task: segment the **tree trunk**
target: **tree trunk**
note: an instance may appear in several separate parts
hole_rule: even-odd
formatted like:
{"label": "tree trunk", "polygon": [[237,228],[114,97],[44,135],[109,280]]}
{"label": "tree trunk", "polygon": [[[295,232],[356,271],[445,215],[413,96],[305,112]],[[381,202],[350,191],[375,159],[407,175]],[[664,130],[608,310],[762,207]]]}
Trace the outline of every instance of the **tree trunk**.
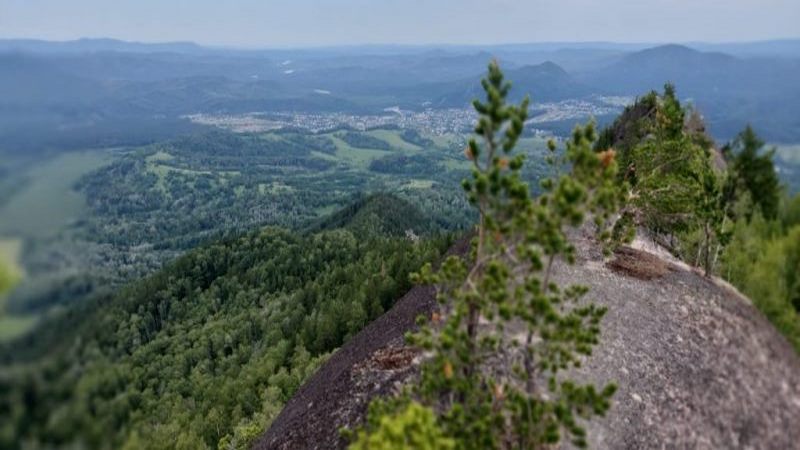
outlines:
{"label": "tree trunk", "polygon": [[711,270],[710,248],[711,244],[710,239],[710,225],[706,220],[704,228],[705,235],[704,254],[704,262],[705,276],[710,276]]}

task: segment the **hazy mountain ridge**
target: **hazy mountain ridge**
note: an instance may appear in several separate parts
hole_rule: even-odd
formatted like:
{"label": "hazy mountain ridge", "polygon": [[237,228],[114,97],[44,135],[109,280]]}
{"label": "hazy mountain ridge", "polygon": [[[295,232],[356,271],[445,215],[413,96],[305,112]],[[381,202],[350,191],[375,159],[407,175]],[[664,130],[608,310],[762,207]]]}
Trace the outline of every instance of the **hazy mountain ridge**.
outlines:
{"label": "hazy mountain ridge", "polygon": [[164,52],[185,53],[195,53],[209,50],[197,44],[190,42],[151,43],[135,42],[107,38],[82,38],[77,40],[61,41],[53,41],[33,39],[0,39],[0,50],[27,51],[46,53],[55,53],[68,52],[77,53],[110,51],[140,53]]}
{"label": "hazy mountain ridge", "polygon": [[[581,74],[583,78],[599,89],[603,88],[619,94],[628,92],[632,89],[643,91],[660,88],[657,84],[671,81],[686,95],[693,96],[707,94],[733,93],[734,88],[742,90],[745,85],[749,94],[768,94],[776,89],[797,89],[789,74],[800,65],[800,59],[793,61],[758,59],[744,59],[717,52],[702,52],[680,45],[665,45],[630,54],[613,64],[590,74]],[[771,62],[762,66],[756,63],[766,63]]]}
{"label": "hazy mountain ridge", "polygon": [[593,72],[580,74],[578,79],[594,87],[618,95],[629,94],[631,90],[642,92],[659,89],[667,82],[675,84],[681,97],[692,101],[706,117],[711,133],[726,139],[739,131],[746,123],[750,123],[770,140],[791,142],[797,139],[796,131],[800,125],[800,103],[791,100],[800,96],[800,86],[794,80],[794,75],[800,68],[800,59],[740,58],[717,52],[703,52],[679,45],[667,45],[644,50],[628,55],[617,62]]}
{"label": "hazy mountain ridge", "polygon": [[[637,44],[528,44],[497,46],[450,46],[430,47],[378,46],[285,50],[246,50],[203,47],[191,44],[140,44],[101,39],[59,43],[36,41],[0,41],[0,93],[0,115],[9,125],[0,130],[0,147],[13,148],[24,140],[18,129],[42,128],[26,146],[35,146],[38,139],[63,128],[86,126],[101,137],[107,124],[157,118],[175,121],[180,115],[196,113],[242,113],[256,111],[308,112],[325,111],[358,114],[381,114],[387,106],[419,111],[428,108],[467,108],[478,87],[476,82],[489,59],[498,58],[515,81],[514,96],[530,93],[535,102],[564,101],[594,95],[635,96],[673,81],[681,97],[692,100],[706,117],[713,135],[728,139],[750,122],[770,141],[793,143],[800,140],[800,105],[791,99],[800,98],[800,88],[794,78],[800,67],[800,44],[790,41],[722,46],[696,45],[711,52],[674,44],[651,47]],[[750,50],[730,55],[717,51],[742,47]]]}
{"label": "hazy mountain ridge", "polygon": [[[299,50],[307,54],[333,53],[340,54],[362,54],[377,53],[397,55],[434,51],[440,51],[458,53],[473,53],[484,50],[496,53],[517,53],[554,52],[576,50],[594,50],[632,52],[658,46],[657,42],[637,42],[625,43],[609,41],[563,42],[554,41],[550,42],[483,45],[449,44],[437,45],[370,44],[304,48]],[[0,39],[0,49],[46,52],[138,51],[149,53],[158,51],[180,53],[192,53],[203,51],[207,53],[220,52],[234,52],[254,54],[283,54],[297,52],[297,48],[275,49],[250,49],[220,46],[206,46],[190,42],[167,42],[155,43],[135,42],[110,38],[84,38],[75,40],[57,41],[34,39]],[[694,42],[679,44],[700,50],[712,50],[739,55],[782,55],[796,57],[800,52],[800,39],[775,39],[769,40],[722,43]]]}

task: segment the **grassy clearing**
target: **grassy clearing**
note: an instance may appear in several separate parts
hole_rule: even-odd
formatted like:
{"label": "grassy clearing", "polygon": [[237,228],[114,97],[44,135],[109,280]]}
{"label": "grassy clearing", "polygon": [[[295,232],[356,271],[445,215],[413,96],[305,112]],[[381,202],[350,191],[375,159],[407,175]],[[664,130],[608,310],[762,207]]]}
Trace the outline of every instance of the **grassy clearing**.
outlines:
{"label": "grassy clearing", "polygon": [[333,205],[327,205],[323,207],[319,207],[314,210],[315,214],[320,217],[329,215],[336,211],[341,206],[332,204]]}
{"label": "grassy clearing", "polygon": [[[519,139],[518,149],[527,156],[527,161],[540,161],[545,155],[549,153],[547,149],[547,139],[536,137],[528,137]],[[448,158],[442,162],[445,167],[450,170],[455,170],[462,171],[471,169],[472,165],[461,152],[457,155],[448,154]],[[431,138],[437,141],[437,146],[446,142],[458,142],[459,137],[455,135],[450,135],[446,136],[432,136]]]}
{"label": "grassy clearing", "polygon": [[73,221],[80,218],[86,206],[83,196],[73,189],[74,184],[84,175],[109,163],[112,157],[109,151],[102,150],[65,153],[36,165],[26,174],[29,180],[26,186],[14,195],[0,210],[0,235],[17,236],[28,238],[37,238],[51,236]]}
{"label": "grassy clearing", "polygon": [[151,163],[155,163],[159,161],[169,161],[174,159],[174,156],[169,153],[162,150],[160,150],[153,154],[148,156],[145,158],[146,162]]}
{"label": "grassy clearing", "polygon": [[22,240],[9,238],[10,239],[0,239],[0,264],[6,267],[12,275],[18,278],[24,276],[24,271],[20,264],[20,260],[22,247]]}
{"label": "grassy clearing", "polygon": [[[25,275],[21,262],[22,243],[26,240],[38,241],[56,235],[72,222],[81,218],[87,208],[84,197],[74,189],[74,185],[82,176],[111,162],[114,154],[108,150],[93,150],[81,152],[69,152],[27,166],[25,171],[15,175],[27,181],[24,186],[12,194],[0,210],[0,263],[12,273],[13,277],[20,278]],[[4,314],[6,297],[0,297],[0,341],[7,341],[27,332],[36,324],[37,316],[12,316]]]}
{"label": "grassy clearing", "polygon": [[[0,239],[0,270],[4,270],[3,276],[12,281],[21,279],[24,275],[23,269],[20,265],[20,261],[22,242],[20,239]],[[28,331],[35,323],[35,317],[31,316],[11,316],[5,315],[5,306],[6,294],[0,294],[0,342],[12,339]]]}
{"label": "grassy clearing", "polygon": [[173,155],[163,151],[159,151],[146,157],[147,171],[156,175],[157,179],[156,185],[160,189],[162,193],[167,193],[165,182],[170,173],[176,173],[189,176],[214,175],[217,177],[217,182],[224,185],[228,182],[227,177],[240,176],[240,171],[222,171],[214,172],[206,170],[196,170],[177,167],[164,163],[175,159]]}
{"label": "grassy clearing", "polygon": [[314,150],[312,150],[311,153],[314,157],[325,160],[329,161],[333,161],[335,162],[339,160],[333,155]]}
{"label": "grassy clearing", "polygon": [[189,175],[200,175],[204,174],[209,175],[213,172],[207,171],[202,171],[187,169],[176,167],[166,164],[162,164],[175,159],[175,157],[169,153],[162,150],[146,157],[145,160],[147,164],[147,170],[152,173],[156,174],[159,178],[160,183],[170,172],[174,172]]}
{"label": "grassy clearing", "polygon": [[356,148],[349,145],[334,135],[330,136],[337,148],[336,155],[339,160],[346,162],[350,166],[364,170],[366,170],[372,161],[391,153],[391,151],[372,149],[368,149]]}
{"label": "grassy clearing", "polygon": [[434,142],[437,147],[448,147],[455,143],[462,143],[465,141],[464,136],[454,134],[436,135],[423,134],[423,136],[430,139]]}
{"label": "grassy clearing", "polygon": [[450,170],[469,170],[472,166],[469,160],[465,158],[461,159],[448,158],[442,162],[446,168]]}
{"label": "grassy clearing", "polygon": [[273,194],[290,193],[295,191],[294,187],[287,185],[280,181],[274,181],[271,183],[260,183],[256,186],[260,195]]}
{"label": "grassy clearing", "polygon": [[400,187],[403,189],[430,189],[433,187],[434,181],[430,180],[422,179],[414,179],[409,181],[405,184]]}
{"label": "grassy clearing", "polygon": [[0,239],[0,316],[2,316],[5,310],[6,290],[9,289],[24,277],[24,271],[20,263],[22,244],[21,239]]}
{"label": "grassy clearing", "polygon": [[422,149],[418,146],[410,143],[402,139],[396,130],[389,130],[379,129],[377,130],[372,130],[366,133],[367,134],[385,141],[390,144],[394,148],[406,152],[417,152]]}
{"label": "grassy clearing", "polygon": [[257,135],[259,138],[266,141],[277,142],[282,141],[283,137],[280,135],[274,132],[268,132]]}
{"label": "grassy clearing", "polygon": [[547,145],[548,139],[544,138],[536,137],[528,137],[526,138],[521,138],[519,141],[518,148],[522,151],[529,155],[534,154],[542,154],[548,152]]}
{"label": "grassy clearing", "polygon": [[155,174],[160,178],[164,178],[171,172],[179,173],[186,175],[210,175],[213,173],[210,171],[201,171],[189,169],[179,168],[167,165],[153,164],[148,167],[148,171]]}
{"label": "grassy clearing", "polygon": [[37,318],[33,316],[8,316],[0,315],[0,342],[9,341],[26,333],[33,328],[36,323]]}

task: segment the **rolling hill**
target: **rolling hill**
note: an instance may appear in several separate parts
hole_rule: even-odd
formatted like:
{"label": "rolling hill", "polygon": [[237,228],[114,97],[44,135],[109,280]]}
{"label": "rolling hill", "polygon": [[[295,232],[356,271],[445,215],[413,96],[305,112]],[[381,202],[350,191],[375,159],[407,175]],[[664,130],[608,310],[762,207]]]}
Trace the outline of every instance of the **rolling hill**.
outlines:
{"label": "rolling hill", "polygon": [[[513,85],[512,96],[519,100],[529,93],[534,101],[541,102],[559,101],[574,98],[579,98],[592,93],[591,89],[577,81],[561,67],[549,61],[535,65],[529,65],[507,70],[509,78],[514,80]],[[432,92],[444,92],[433,98],[433,105],[444,107],[464,107],[480,94],[481,88],[476,82],[477,77],[471,77],[452,83],[432,86],[428,89]]]}

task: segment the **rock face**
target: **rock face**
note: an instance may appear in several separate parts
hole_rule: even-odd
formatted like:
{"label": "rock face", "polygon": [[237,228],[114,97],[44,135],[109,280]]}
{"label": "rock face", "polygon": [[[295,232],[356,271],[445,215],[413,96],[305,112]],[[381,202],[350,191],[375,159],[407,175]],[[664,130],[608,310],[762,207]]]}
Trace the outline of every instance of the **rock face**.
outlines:
{"label": "rock face", "polygon": [[[613,261],[606,262],[588,237],[577,236],[579,255],[576,265],[559,264],[555,271],[558,282],[589,285],[588,299],[609,308],[603,321],[601,343],[581,369],[572,372],[572,378],[602,385],[612,381],[619,387],[609,414],[588,424],[591,448],[741,448],[800,449],[800,359],[788,343],[746,299],[724,283],[706,277],[660,251],[655,245],[624,249]],[[418,287],[410,291],[388,312],[343,346],[293,397],[254,448],[262,449],[341,448],[347,444],[338,436],[340,427],[358,425],[363,419],[370,398],[390,393],[416,373],[418,355],[403,346],[403,333],[413,328],[416,315],[429,314],[436,308],[435,293],[431,288]]]}

